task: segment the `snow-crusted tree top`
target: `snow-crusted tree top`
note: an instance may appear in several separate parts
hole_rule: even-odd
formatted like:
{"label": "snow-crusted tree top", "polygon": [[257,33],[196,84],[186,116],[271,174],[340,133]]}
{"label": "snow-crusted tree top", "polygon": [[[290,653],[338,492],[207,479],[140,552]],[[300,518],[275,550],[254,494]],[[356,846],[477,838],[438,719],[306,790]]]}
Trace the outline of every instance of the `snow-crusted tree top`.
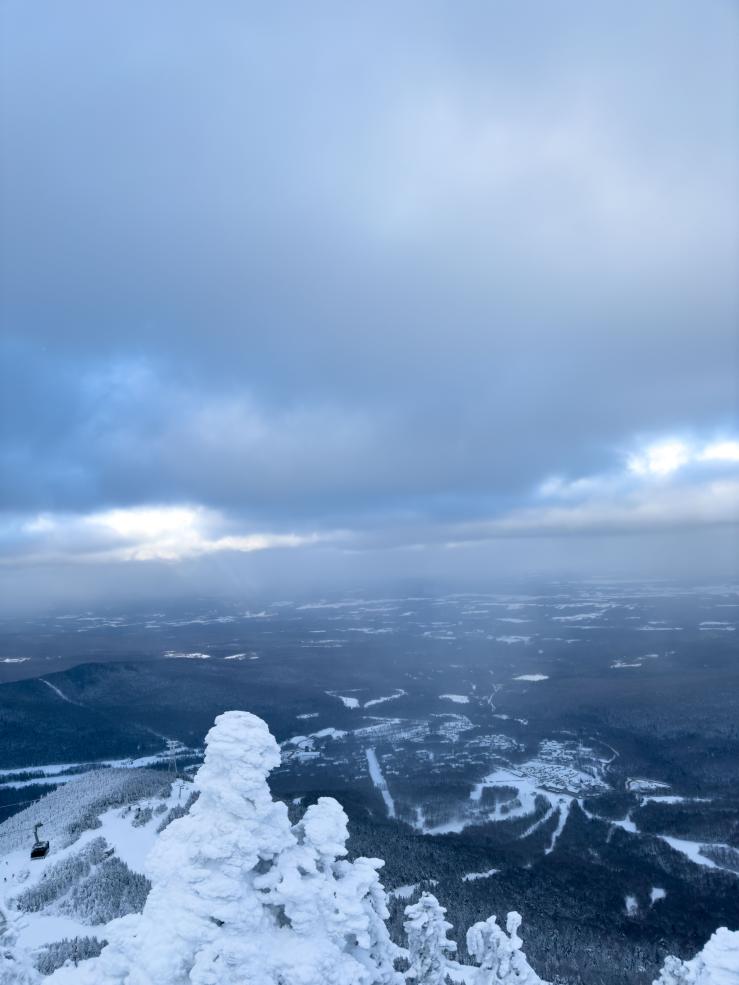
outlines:
{"label": "snow-crusted tree top", "polygon": [[507,916],[506,927],[507,933],[497,923],[496,917],[492,916],[485,921],[474,924],[467,932],[467,945],[469,953],[478,963],[479,967],[474,980],[476,985],[496,985],[501,982],[507,985],[546,985],[532,969],[521,949],[523,943],[517,932],[521,924],[521,915],[512,910]]}
{"label": "snow-crusted tree top", "polygon": [[197,773],[196,785],[203,794],[225,802],[231,810],[239,813],[239,806],[246,800],[251,802],[263,798],[266,792],[265,781],[269,773],[280,764],[280,752],[278,744],[263,720],[250,713],[242,711],[228,711],[218,716],[206,737],[206,748],[204,764]]}
{"label": "snow-crusted tree top", "polygon": [[346,843],[348,836],[347,818],[340,804],[333,798],[321,797],[316,804],[309,806],[300,825],[304,835],[304,842],[316,851],[320,857],[338,858],[347,854]]}
{"label": "snow-crusted tree top", "polygon": [[418,985],[444,985],[449,964],[446,952],[453,953],[456,949],[456,943],[447,938],[447,932],[452,929],[452,925],[444,919],[446,911],[432,894],[424,892],[417,903],[406,907],[404,927],[408,936],[409,966],[407,979],[413,981]]}
{"label": "snow-crusted tree top", "polygon": [[701,951],[692,959],[684,962],[674,957],[667,958],[660,976],[653,985],[739,985],[739,931],[732,932],[725,928],[719,928],[712,936]]}
{"label": "snow-crusted tree top", "polygon": [[108,943],[100,955],[73,968],[58,969],[48,981],[58,985],[216,985],[403,985],[403,976],[393,968],[399,951],[390,939],[385,922],[388,915],[385,892],[378,878],[379,860],[359,858],[351,862],[339,857],[346,855],[347,819],[339,803],[327,797],[307,809],[301,821],[291,827],[285,803],[273,801],[267,781],[268,774],[280,761],[279,747],[263,721],[247,712],[233,711],[220,715],[207,736],[205,761],[194,782],[201,794],[188,813],[163,829],[146,862],[153,886],[141,914],[131,914],[105,926]]}

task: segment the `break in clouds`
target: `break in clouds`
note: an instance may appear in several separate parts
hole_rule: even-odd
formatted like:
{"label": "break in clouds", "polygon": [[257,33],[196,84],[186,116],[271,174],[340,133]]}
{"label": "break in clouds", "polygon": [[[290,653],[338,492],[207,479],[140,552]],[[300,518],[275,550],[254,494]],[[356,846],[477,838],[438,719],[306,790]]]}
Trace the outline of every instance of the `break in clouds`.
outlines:
{"label": "break in clouds", "polygon": [[408,574],[488,575],[492,569],[551,570],[557,565],[601,573],[726,573],[735,554],[739,471],[737,408],[737,17],[734,5],[468,5],[465,16],[443,4],[299,5],[270,9],[190,4],[11,4],[3,7],[2,108],[2,361],[0,577],[9,592],[44,593],[62,565],[66,591],[174,584],[199,591],[213,584]]}

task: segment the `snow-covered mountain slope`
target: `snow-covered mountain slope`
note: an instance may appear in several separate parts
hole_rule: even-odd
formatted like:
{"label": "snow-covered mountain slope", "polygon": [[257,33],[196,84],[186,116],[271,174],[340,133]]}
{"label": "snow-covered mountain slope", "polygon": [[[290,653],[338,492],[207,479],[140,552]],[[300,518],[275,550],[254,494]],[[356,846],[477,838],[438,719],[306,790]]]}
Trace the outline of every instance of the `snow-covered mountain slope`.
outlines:
{"label": "snow-covered mountain slope", "polygon": [[0,824],[0,858],[12,852],[26,848],[33,835],[33,826],[37,823],[43,824],[43,836],[51,842],[51,855],[73,842],[78,836],[85,823],[91,823],[101,811],[115,806],[132,804],[142,798],[155,797],[170,786],[167,776],[161,772],[143,769],[101,769],[73,776],[69,782],[37,801],[29,807]]}
{"label": "snow-covered mountain slope", "polygon": [[[44,980],[50,985],[283,985],[442,985],[448,980],[469,985],[546,985],[525,956],[518,913],[477,922],[466,931],[467,950],[477,967],[456,964],[444,910],[429,892],[405,908],[407,948],[390,940],[388,898],[379,877],[382,861],[362,857],[347,861],[347,815],[334,799],[322,796],[292,825],[285,804],[273,799],[266,777],[280,763],[280,749],[264,722],[247,712],[226,712],[208,734],[205,761],[193,784],[152,771],[107,770],[84,774],[0,826],[0,985],[37,985]],[[669,957],[655,985],[739,985],[739,933],[721,928],[698,955],[687,962]],[[52,849],[39,863],[28,859],[32,824],[43,817]]]}
{"label": "snow-covered mountain slope", "polygon": [[[30,952],[36,961],[42,960],[47,946],[65,939],[104,937],[101,927],[111,919],[142,908],[149,890],[145,860],[157,837],[157,829],[173,815],[181,813],[193,786],[154,770],[107,769],[82,774],[0,825],[0,910],[13,916],[13,933],[20,947]],[[29,859],[35,823],[43,824],[40,835],[51,844],[48,856],[40,861]]]}

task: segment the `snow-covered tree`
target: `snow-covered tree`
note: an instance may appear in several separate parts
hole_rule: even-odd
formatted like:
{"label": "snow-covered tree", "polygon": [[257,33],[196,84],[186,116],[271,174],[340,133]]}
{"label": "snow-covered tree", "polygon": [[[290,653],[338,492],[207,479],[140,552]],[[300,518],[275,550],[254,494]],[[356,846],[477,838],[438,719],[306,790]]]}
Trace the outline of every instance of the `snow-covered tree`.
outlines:
{"label": "snow-covered tree", "polygon": [[41,978],[33,964],[30,956],[18,942],[18,916],[0,907],[0,985],[39,985]]}
{"label": "snow-covered tree", "polygon": [[424,892],[418,902],[406,907],[404,927],[407,935],[410,966],[406,976],[417,985],[444,985],[448,966],[447,952],[452,953],[456,951],[456,943],[447,938],[447,933],[453,927],[445,918],[446,911],[432,894]]}
{"label": "snow-covered tree", "polygon": [[701,951],[692,960],[684,961],[670,956],[666,960],[659,978],[655,980],[654,985],[739,985],[739,931],[732,932],[725,928],[719,928],[712,936]]}
{"label": "snow-covered tree", "polygon": [[347,820],[340,805],[328,797],[309,808],[298,825],[290,826],[285,805],[272,800],[266,777],[280,761],[279,748],[264,722],[249,713],[232,711],[218,717],[206,740],[206,756],[195,782],[200,795],[187,815],[172,822],[159,836],[146,865],[153,885],[142,913],[121,918],[104,928],[109,944],[100,955],[73,970],[61,969],[47,980],[55,985],[288,985],[402,985],[403,977],[392,967],[399,950],[391,943],[384,921],[387,915],[385,894],[377,874],[382,862],[368,859],[346,860]]}
{"label": "snow-covered tree", "polygon": [[485,921],[474,924],[467,932],[467,949],[479,966],[474,981],[476,985],[498,985],[503,982],[507,985],[545,985],[529,964],[521,949],[522,943],[518,933],[522,918],[516,911],[508,913],[506,924],[507,933],[497,923],[496,917],[492,916]]}
{"label": "snow-covered tree", "polygon": [[57,969],[68,963],[76,965],[83,961],[100,954],[107,941],[88,936],[78,936],[71,939],[65,938],[46,945],[37,953],[35,961],[36,967],[42,975],[48,975]]}

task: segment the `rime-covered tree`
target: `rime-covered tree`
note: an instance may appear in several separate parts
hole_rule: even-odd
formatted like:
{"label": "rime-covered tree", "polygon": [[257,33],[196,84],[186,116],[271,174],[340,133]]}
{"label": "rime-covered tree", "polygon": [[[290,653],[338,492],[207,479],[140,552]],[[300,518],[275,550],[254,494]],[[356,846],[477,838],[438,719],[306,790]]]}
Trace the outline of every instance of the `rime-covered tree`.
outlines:
{"label": "rime-covered tree", "polygon": [[404,927],[407,935],[410,966],[406,976],[416,985],[444,985],[449,962],[447,955],[456,952],[456,943],[447,938],[447,933],[453,927],[445,918],[446,911],[433,894],[424,892],[418,902],[406,907]]}
{"label": "rime-covered tree", "polygon": [[732,932],[725,928],[719,928],[712,936],[701,951],[692,959],[684,961],[671,956],[667,958],[659,978],[655,980],[654,985],[739,985],[739,932]]}
{"label": "rime-covered tree", "polygon": [[474,981],[476,985],[545,985],[529,964],[521,949],[522,943],[518,933],[522,917],[514,911],[508,914],[505,930],[498,925],[496,917],[492,916],[485,921],[474,924],[467,932],[467,949],[479,966]]}
{"label": "rime-covered tree", "polygon": [[142,913],[115,920],[104,929],[109,944],[100,955],[73,970],[61,969],[47,980],[59,985],[269,985],[402,985],[403,978],[393,967],[398,950],[390,941],[386,926],[386,897],[378,878],[379,860],[346,861],[347,821],[339,804],[326,797],[308,809],[300,822],[291,828],[285,805],[272,800],[266,777],[280,761],[279,748],[263,721],[245,712],[228,712],[218,717],[206,740],[206,757],[195,782],[200,795],[188,815],[172,822],[160,835],[147,862],[152,888]]}

